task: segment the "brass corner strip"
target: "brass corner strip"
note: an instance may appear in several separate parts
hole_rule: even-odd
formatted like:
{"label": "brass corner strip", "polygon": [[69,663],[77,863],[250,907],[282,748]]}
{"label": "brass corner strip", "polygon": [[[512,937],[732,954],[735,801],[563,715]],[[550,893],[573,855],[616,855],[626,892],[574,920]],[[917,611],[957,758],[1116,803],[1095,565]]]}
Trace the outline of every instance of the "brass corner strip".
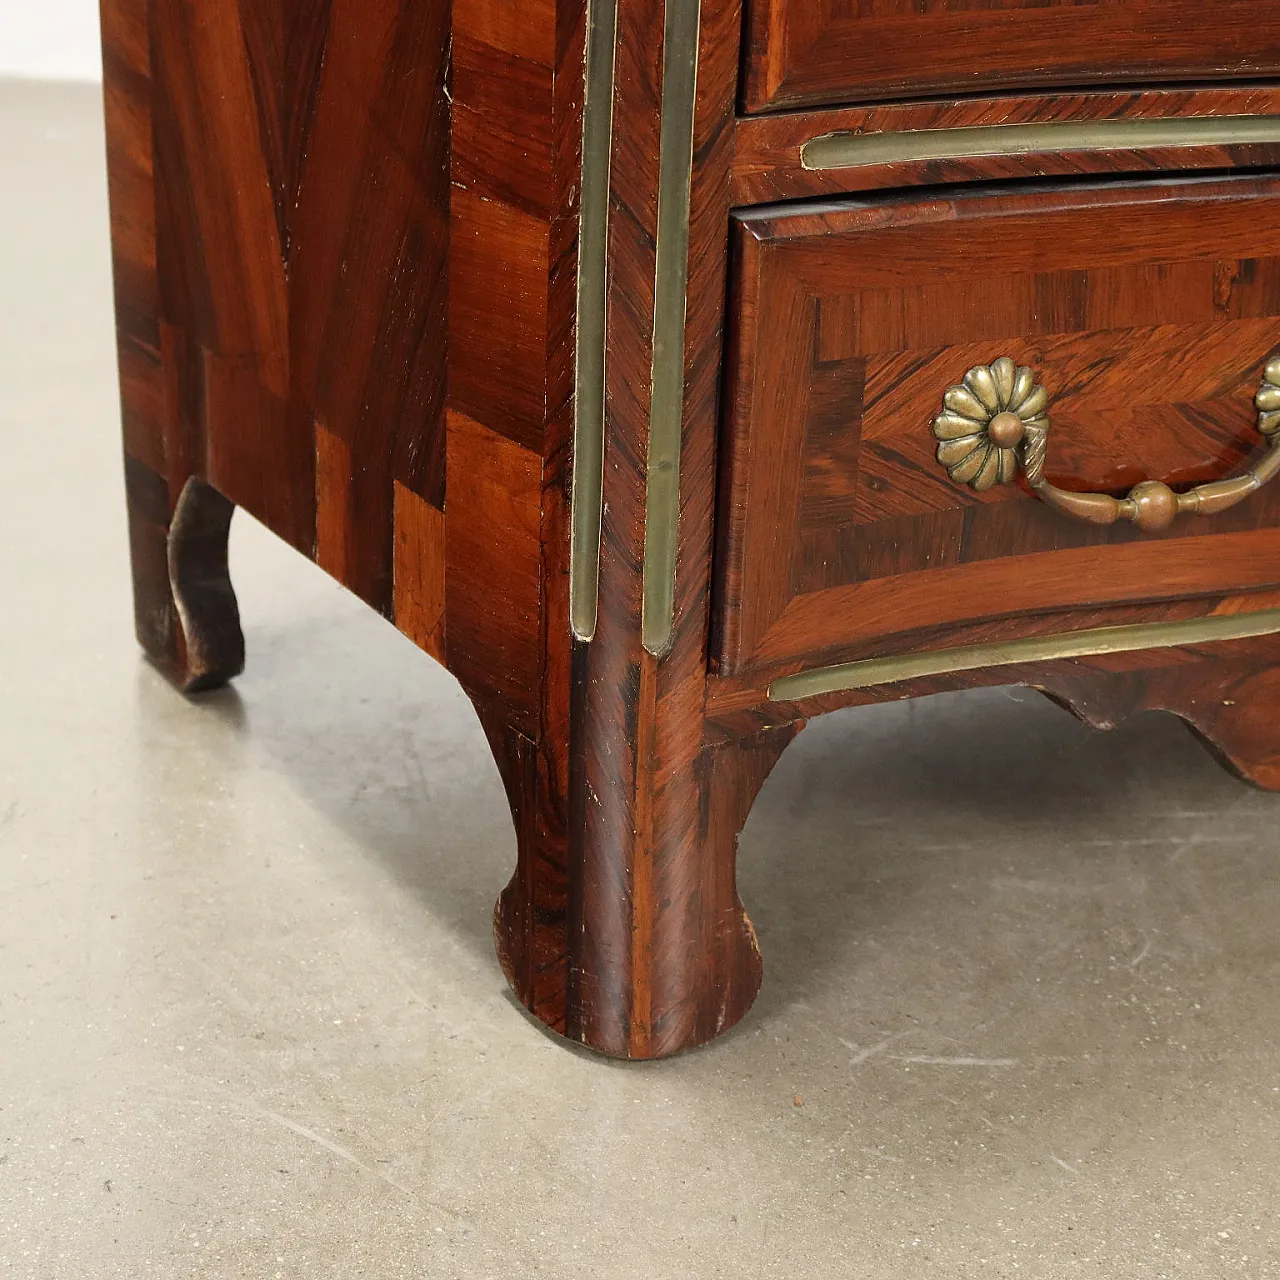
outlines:
{"label": "brass corner strip", "polygon": [[595,634],[598,610],[605,434],[606,296],[618,0],[588,0],[584,95],[576,309],[574,454],[571,493],[570,588],[570,623],[576,637],[588,642]]}
{"label": "brass corner strip", "polygon": [[812,670],[776,680],[769,687],[767,697],[772,701],[793,701],[820,695],[868,688],[920,678],[1009,665],[1078,658],[1266,636],[1280,632],[1280,608],[1241,614],[1216,616],[1172,622],[1106,627],[1005,642],[952,648],[923,653],[873,659]]}
{"label": "brass corner strip", "polygon": [[1133,150],[1169,147],[1226,146],[1280,143],[1280,116],[1221,116],[1150,119],[1117,119],[859,133],[833,132],[808,140],[799,150],[803,169],[816,171],[885,164],[1054,152]]}
{"label": "brass corner strip", "polygon": [[652,370],[647,471],[642,619],[642,641],[646,650],[658,657],[666,653],[672,643],[680,499],[680,463],[684,400],[684,366],[694,124],[700,32],[700,0],[665,0],[662,109],[659,149],[659,174]]}

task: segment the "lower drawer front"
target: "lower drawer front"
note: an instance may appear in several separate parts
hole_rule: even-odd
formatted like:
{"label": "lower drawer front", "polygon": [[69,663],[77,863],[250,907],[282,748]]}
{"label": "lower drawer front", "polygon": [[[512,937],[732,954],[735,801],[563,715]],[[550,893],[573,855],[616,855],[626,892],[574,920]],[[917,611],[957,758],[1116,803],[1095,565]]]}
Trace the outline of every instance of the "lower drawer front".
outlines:
{"label": "lower drawer front", "polygon": [[[1035,630],[1038,616],[1280,587],[1280,479],[1265,484],[1275,463],[1269,442],[1280,344],[1280,178],[1245,178],[996,189],[748,211],[735,224],[736,289],[715,619],[720,668],[727,675],[920,649],[922,636],[961,628],[972,641],[986,620],[1004,641]],[[1215,482],[1245,476],[1230,490]]]}

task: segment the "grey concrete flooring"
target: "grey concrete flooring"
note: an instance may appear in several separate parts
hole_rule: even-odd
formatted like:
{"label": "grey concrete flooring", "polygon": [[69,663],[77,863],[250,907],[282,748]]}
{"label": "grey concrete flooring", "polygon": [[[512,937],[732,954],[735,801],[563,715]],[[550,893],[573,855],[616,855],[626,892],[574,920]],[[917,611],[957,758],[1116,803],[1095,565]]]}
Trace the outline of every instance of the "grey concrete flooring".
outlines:
{"label": "grey concrete flooring", "polygon": [[186,703],[141,662],[131,637],[113,367],[100,114],[95,90],[0,85],[0,1175],[0,1274],[18,1277],[787,1277],[1244,1277],[1280,1275],[1280,801],[1232,781],[1172,718],[1150,716],[1098,736],[1029,691],[992,691],[827,717],[801,736],[766,787],[743,839],[741,882],[767,957],[767,983],[749,1021],[714,1046],[659,1065],[619,1065],[561,1046],[520,1013],[508,996],[490,946],[490,908],[515,856],[503,795],[474,716],[449,677],[314,569],[241,516],[233,556],[249,644],[248,672],[233,691]]}

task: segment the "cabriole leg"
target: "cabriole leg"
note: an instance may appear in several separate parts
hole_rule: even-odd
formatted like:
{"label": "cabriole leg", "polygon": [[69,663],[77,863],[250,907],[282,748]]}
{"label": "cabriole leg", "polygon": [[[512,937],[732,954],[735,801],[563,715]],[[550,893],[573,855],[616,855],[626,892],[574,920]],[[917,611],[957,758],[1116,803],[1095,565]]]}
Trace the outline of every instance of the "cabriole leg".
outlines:
{"label": "cabriole leg", "polygon": [[669,778],[652,794],[638,796],[635,807],[643,822],[635,834],[591,820],[600,798],[585,791],[574,806],[535,747],[510,733],[488,729],[515,814],[519,865],[495,912],[496,942],[503,968],[521,1002],[553,1030],[601,1052],[621,1058],[658,1058],[704,1043],[734,1025],[749,1011],[761,983],[762,967],[756,935],[736,891],[737,841],[760,787],[796,731],[795,725],[704,748],[689,772]]}

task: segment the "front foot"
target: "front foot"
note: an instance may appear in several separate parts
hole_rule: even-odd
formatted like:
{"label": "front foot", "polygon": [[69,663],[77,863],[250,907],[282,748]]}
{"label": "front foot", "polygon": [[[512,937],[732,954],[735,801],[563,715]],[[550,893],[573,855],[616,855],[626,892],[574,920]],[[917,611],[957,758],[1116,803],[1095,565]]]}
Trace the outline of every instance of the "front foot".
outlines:
{"label": "front foot", "polygon": [[515,814],[518,837],[518,866],[495,911],[495,939],[503,969],[521,1003],[555,1032],[609,1056],[628,1059],[657,1059],[708,1042],[737,1023],[749,1011],[762,981],[762,963],[756,935],[736,891],[737,841],[760,787],[798,728],[791,725],[738,741],[705,747],[689,772],[673,778],[638,806],[650,816],[646,837],[624,830],[609,837],[589,794],[575,810],[547,793],[552,771],[540,767],[534,747],[487,725]]}

